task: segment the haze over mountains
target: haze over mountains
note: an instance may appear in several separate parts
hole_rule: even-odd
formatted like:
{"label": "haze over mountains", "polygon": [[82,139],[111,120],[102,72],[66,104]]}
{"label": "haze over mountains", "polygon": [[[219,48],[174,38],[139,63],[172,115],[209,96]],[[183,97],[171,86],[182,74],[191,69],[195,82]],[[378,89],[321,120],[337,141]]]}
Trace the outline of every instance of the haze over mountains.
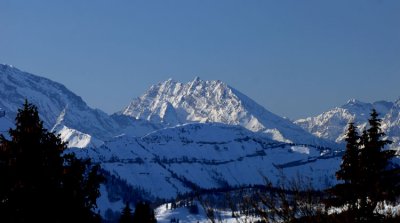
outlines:
{"label": "haze over mountains", "polygon": [[[152,86],[141,96],[128,103],[126,107],[111,115],[90,107],[78,96],[59,83],[21,71],[9,65],[0,65],[0,107],[6,111],[6,117],[0,117],[0,126],[2,133],[13,125],[13,119],[26,98],[37,106],[45,127],[59,134],[68,145],[79,157],[90,158],[101,165],[102,169],[128,186],[142,193],[149,201],[159,198],[170,199],[180,194],[199,189],[207,189],[255,184],[263,184],[266,177],[274,182],[279,181],[283,174],[289,177],[303,175],[314,185],[319,188],[324,188],[335,184],[334,174],[340,164],[343,138],[348,121],[355,121],[361,130],[366,125],[371,108],[375,107],[383,116],[383,129],[394,142],[392,148],[399,148],[400,122],[400,102],[377,102],[372,104],[351,100],[346,104],[315,117],[298,120],[294,123],[270,112],[240,92],[220,81],[207,81],[197,78],[187,83],[180,83],[171,79]],[[102,214],[108,209],[119,211],[122,205],[123,191],[110,185],[103,185],[100,207]]]}

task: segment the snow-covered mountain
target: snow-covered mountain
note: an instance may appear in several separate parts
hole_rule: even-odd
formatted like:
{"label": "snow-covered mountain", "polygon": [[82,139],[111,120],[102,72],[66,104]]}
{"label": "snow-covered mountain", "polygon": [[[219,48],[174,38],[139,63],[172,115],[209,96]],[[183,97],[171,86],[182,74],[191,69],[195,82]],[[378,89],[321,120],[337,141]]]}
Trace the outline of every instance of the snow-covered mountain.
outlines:
{"label": "snow-covered mountain", "polygon": [[383,120],[383,128],[385,132],[393,142],[391,146],[392,148],[396,148],[399,152],[398,156],[399,154],[400,156],[400,99],[398,99],[394,104],[391,109],[387,112]]}
{"label": "snow-covered mountain", "polygon": [[98,109],[92,109],[78,96],[61,84],[20,70],[8,65],[0,65],[0,108],[4,109],[8,118],[13,120],[18,110],[26,99],[38,106],[39,112],[46,128],[60,134],[63,140],[69,142],[69,147],[76,147],[99,146],[103,141],[124,133],[131,136],[142,136],[150,132],[180,124],[201,122],[199,123],[216,122],[231,125],[240,125],[252,131],[267,134],[272,139],[284,142],[290,142],[315,145],[331,146],[335,145],[310,134],[288,120],[280,117],[268,111],[246,96],[220,81],[204,81],[197,78],[191,82],[184,84],[170,80],[153,86],[142,96],[132,101],[128,107],[122,111],[110,116]]}
{"label": "snow-covered mountain", "polygon": [[400,148],[400,99],[395,102],[380,101],[372,103],[367,103],[352,99],[345,104],[339,107],[334,108],[315,117],[309,117],[304,119],[300,119],[294,122],[316,136],[326,139],[338,142],[339,143],[343,142],[347,128],[348,122],[354,122],[360,131],[367,127],[368,121],[372,109],[375,108],[379,114],[382,121],[382,129],[393,142],[390,148]]}
{"label": "snow-covered mountain", "polygon": [[[47,128],[60,134],[62,139],[69,142],[70,152],[75,152],[79,157],[88,158],[101,165],[103,171],[120,185],[119,189],[106,184],[102,185],[99,206],[103,216],[108,208],[115,208],[117,212],[124,205],[121,198],[125,196],[127,190],[152,200],[174,198],[178,195],[200,189],[209,189],[243,185],[264,184],[266,178],[275,183],[282,179],[283,175],[287,178],[301,176],[318,188],[325,188],[335,183],[335,174],[341,161],[339,146],[332,141],[340,142],[348,122],[354,119],[360,126],[365,125],[372,107],[377,108],[379,112],[385,115],[383,124],[385,132],[399,143],[400,127],[400,101],[393,103],[388,102],[364,103],[354,100],[341,107],[336,108],[317,117],[298,120],[295,124],[270,112],[237,90],[220,81],[205,81],[197,78],[188,83],[179,83],[171,79],[153,86],[140,97],[132,101],[125,109],[110,116],[100,110],[91,108],[78,96],[59,83],[21,71],[9,65],[0,65],[0,126],[1,134],[11,127],[17,111],[26,99],[38,106],[40,116]],[[5,110],[5,116],[1,115],[1,110]]]}
{"label": "snow-covered mountain", "polygon": [[37,76],[20,70],[11,66],[0,64],[0,108],[4,109],[6,114],[6,118],[10,120],[14,120],[17,110],[23,105],[25,99],[34,104],[37,105],[41,119],[43,120],[46,128],[61,134],[62,139],[69,142],[69,147],[85,147],[91,145],[93,146],[101,144],[101,140],[113,137],[120,132],[119,125],[105,113],[97,109],[92,109],[78,96],[70,91],[63,85],[42,77]]}
{"label": "snow-covered mountain", "polygon": [[283,142],[291,142],[316,145],[327,145],[334,146],[334,144],[317,138],[291,122],[270,112],[246,96],[235,89],[220,81],[204,81],[197,77],[189,83],[180,83],[170,79],[166,81],[153,86],[140,97],[135,99],[124,109],[120,112],[116,113],[115,116],[126,116],[161,124],[165,126],[175,126],[179,124],[192,123],[222,123],[230,125],[239,125],[254,132],[261,132],[267,135],[272,139]]}
{"label": "snow-covered mountain", "polygon": [[289,178],[301,175],[318,187],[324,188],[335,183],[334,174],[341,160],[337,153],[328,148],[298,145],[275,141],[268,138],[265,134],[252,132],[238,125],[235,126],[217,123],[192,123],[164,129],[151,133],[143,137],[137,138],[126,136],[121,136],[105,142],[105,144],[97,148],[79,149],[72,150],[80,157],[90,157],[95,162],[100,163],[101,167],[136,188],[142,188],[149,195],[149,199],[160,198],[168,199],[174,198],[179,194],[200,189],[221,188],[229,186],[234,186],[258,184],[265,184],[265,176],[274,183],[282,179],[282,174]]}
{"label": "snow-covered mountain", "polygon": [[[60,134],[64,141],[69,141],[69,146],[87,149],[70,149],[81,157],[90,158],[113,176],[118,177],[134,188],[138,188],[151,199],[158,198],[172,198],[179,194],[199,189],[204,189],[251,184],[264,184],[264,176],[276,182],[283,173],[293,177],[299,173],[310,178],[312,182],[320,186],[334,183],[333,171],[341,160],[332,149],[338,146],[314,136],[291,122],[268,111],[246,96],[220,81],[204,81],[197,78],[191,82],[184,84],[170,80],[153,86],[142,96],[134,101],[124,110],[110,116],[99,110],[91,108],[78,96],[59,83],[21,71],[9,65],[0,65],[0,108],[5,111],[5,116],[0,118],[0,125],[2,132],[12,126],[14,117],[26,98],[37,106],[45,127]],[[109,205],[112,200],[103,198],[109,193],[102,185],[102,199]]]}

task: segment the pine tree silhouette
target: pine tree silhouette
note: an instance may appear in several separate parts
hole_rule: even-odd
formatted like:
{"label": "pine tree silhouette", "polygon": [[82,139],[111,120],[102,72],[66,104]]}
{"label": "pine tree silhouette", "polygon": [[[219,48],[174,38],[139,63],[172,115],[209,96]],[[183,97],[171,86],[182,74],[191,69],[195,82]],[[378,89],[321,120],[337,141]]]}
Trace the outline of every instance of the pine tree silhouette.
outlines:
{"label": "pine tree silhouette", "polygon": [[9,129],[10,141],[0,134],[0,174],[2,178],[0,182],[0,222],[94,222],[99,220],[99,216],[92,212],[99,193],[98,188],[102,178],[97,172],[98,167],[91,168],[90,160],[83,161],[76,159],[74,155],[61,155],[66,147],[59,137],[48,131],[43,127],[43,123],[40,119],[37,107],[25,101],[23,108],[18,110],[15,129]]}
{"label": "pine tree silhouette", "polygon": [[136,205],[135,210],[133,217],[133,222],[136,223],[155,223],[157,222],[154,214],[154,210],[151,208],[149,203],[147,202],[140,202]]}
{"label": "pine tree silhouette", "polygon": [[127,202],[123,210],[122,211],[121,216],[119,222],[120,223],[132,223],[133,221],[132,211],[129,206],[129,203]]}
{"label": "pine tree silhouette", "polygon": [[392,141],[381,139],[386,135],[381,129],[381,121],[378,117],[378,113],[373,108],[369,122],[370,128],[366,131],[363,132],[362,139],[362,146],[360,152],[360,177],[362,186],[359,190],[360,195],[360,213],[364,218],[373,219],[374,215],[374,211],[378,203],[387,200],[389,201],[394,199],[398,196],[400,191],[399,184],[400,180],[399,175],[398,168],[393,168],[389,166],[391,159],[395,157],[395,151],[391,150],[384,150],[385,145],[390,144]]}
{"label": "pine tree silhouette", "polygon": [[375,212],[379,202],[388,201],[386,202],[394,201],[400,195],[400,168],[391,165],[391,159],[395,157],[395,151],[384,149],[385,145],[390,144],[390,141],[382,138],[386,135],[381,129],[381,120],[377,118],[379,114],[373,109],[369,121],[369,129],[363,131],[361,137],[359,137],[356,129],[352,123],[350,123],[346,137],[346,150],[339,170],[336,175],[338,180],[343,180],[345,183],[340,183],[328,191],[333,195],[333,199],[328,200],[329,205],[338,207],[345,206],[349,207],[347,213],[353,217],[355,222],[376,222],[381,216]]}
{"label": "pine tree silhouette", "polygon": [[349,210],[353,212],[357,208],[358,204],[358,200],[359,196],[358,193],[360,185],[359,170],[360,169],[359,162],[359,149],[360,137],[358,136],[357,129],[354,125],[354,123],[349,123],[345,141],[347,142],[346,147],[345,153],[342,158],[342,162],[340,166],[340,170],[336,172],[336,176],[338,180],[343,180],[345,183],[340,183],[330,190],[335,196],[335,200],[331,200],[331,202],[334,202],[335,206],[340,206],[345,204],[349,205]]}

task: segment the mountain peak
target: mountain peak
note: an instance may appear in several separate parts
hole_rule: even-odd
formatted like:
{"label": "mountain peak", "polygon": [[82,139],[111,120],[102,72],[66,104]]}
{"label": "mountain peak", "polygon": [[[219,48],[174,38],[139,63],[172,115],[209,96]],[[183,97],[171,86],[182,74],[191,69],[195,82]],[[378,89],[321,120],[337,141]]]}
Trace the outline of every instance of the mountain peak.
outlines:
{"label": "mountain peak", "polygon": [[173,80],[175,79],[169,78],[163,83],[172,83],[177,81]]}
{"label": "mountain peak", "polygon": [[227,88],[228,88],[228,85],[220,80],[204,80],[202,79],[198,76],[196,76],[193,80],[187,83],[187,84],[192,86],[196,86],[200,85],[204,87],[208,86],[208,87],[212,86],[216,86],[221,85]]}
{"label": "mountain peak", "polygon": [[201,81],[201,78],[198,76],[196,76],[192,82],[197,82]]}
{"label": "mountain peak", "polygon": [[355,103],[359,100],[356,100],[358,99],[353,98],[349,99],[346,103],[346,104]]}
{"label": "mountain peak", "polygon": [[254,132],[263,132],[273,139],[288,142],[295,142],[313,144],[324,144],[320,142],[314,141],[316,138],[288,120],[280,117],[270,112],[254,101],[238,91],[219,80],[201,80],[198,76],[192,81],[187,83],[173,82],[167,81],[157,85],[154,85],[140,97],[134,100],[124,109],[118,113],[127,116],[137,119],[143,119],[152,122],[162,123],[167,126],[172,126],[189,123],[197,122],[204,123],[208,122],[221,123],[231,125],[240,125]]}
{"label": "mountain peak", "polygon": [[351,99],[349,99],[346,103],[345,105],[354,105],[361,104],[365,104],[365,103],[357,99],[353,98]]}
{"label": "mountain peak", "polygon": [[0,69],[6,69],[11,68],[15,68],[13,65],[5,64],[0,63]]}
{"label": "mountain peak", "polygon": [[363,111],[365,110],[370,111],[373,107],[374,106],[370,103],[366,103],[356,99],[351,99],[347,101],[347,103],[342,106],[341,107],[341,108],[353,111]]}

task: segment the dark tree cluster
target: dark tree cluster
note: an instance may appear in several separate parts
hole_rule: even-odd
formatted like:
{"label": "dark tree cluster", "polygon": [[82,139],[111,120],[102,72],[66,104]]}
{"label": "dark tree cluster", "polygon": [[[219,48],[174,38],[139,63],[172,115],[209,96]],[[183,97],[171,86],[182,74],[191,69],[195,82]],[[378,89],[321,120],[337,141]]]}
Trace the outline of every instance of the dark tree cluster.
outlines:
{"label": "dark tree cluster", "polygon": [[376,212],[378,206],[384,202],[395,202],[400,193],[400,169],[392,164],[391,161],[395,156],[395,151],[384,149],[385,145],[390,144],[390,141],[384,139],[385,134],[381,129],[381,121],[378,117],[377,111],[373,110],[369,122],[369,129],[362,131],[361,137],[353,123],[349,123],[346,139],[347,144],[345,153],[342,159],[342,163],[339,170],[336,174],[337,179],[343,181],[330,190],[332,198],[328,200],[328,205],[348,209],[344,213],[352,218],[356,222],[376,222],[384,217]]}
{"label": "dark tree cluster", "polygon": [[0,136],[0,222],[100,222],[100,216],[93,211],[96,206],[96,200],[99,195],[99,185],[103,179],[98,172],[99,167],[91,164],[90,160],[79,160],[72,154],[63,154],[66,146],[59,137],[45,129],[38,113],[37,107],[25,101],[23,108],[18,110],[15,129],[8,130],[10,137]]}
{"label": "dark tree cluster", "polygon": [[136,203],[135,211],[132,215],[132,211],[130,208],[129,203],[127,203],[122,211],[119,223],[156,223],[157,221],[155,217],[154,211],[153,209],[148,202],[138,202],[140,203]]}
{"label": "dark tree cluster", "polygon": [[133,221],[132,209],[130,208],[129,203],[126,203],[125,207],[124,208],[121,213],[121,217],[120,218],[119,223],[132,223]]}

